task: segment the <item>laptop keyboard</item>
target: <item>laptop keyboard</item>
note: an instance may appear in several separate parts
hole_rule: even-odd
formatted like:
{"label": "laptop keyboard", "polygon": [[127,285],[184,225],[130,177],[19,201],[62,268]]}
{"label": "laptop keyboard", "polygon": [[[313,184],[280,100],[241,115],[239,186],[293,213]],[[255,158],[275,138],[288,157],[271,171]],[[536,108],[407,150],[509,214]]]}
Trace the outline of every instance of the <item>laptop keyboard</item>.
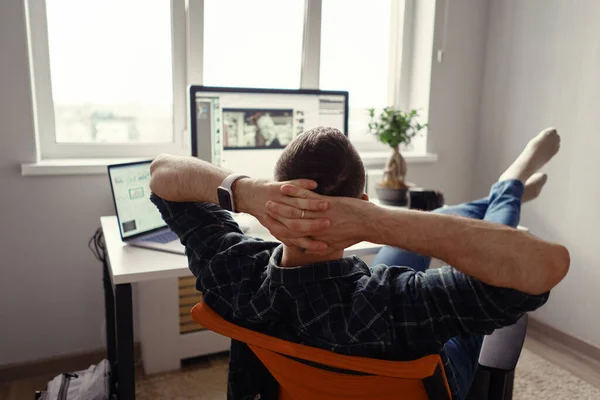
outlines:
{"label": "laptop keyboard", "polygon": [[142,241],[152,242],[165,244],[178,239],[177,235],[173,232],[171,231],[167,231],[149,237],[143,238]]}

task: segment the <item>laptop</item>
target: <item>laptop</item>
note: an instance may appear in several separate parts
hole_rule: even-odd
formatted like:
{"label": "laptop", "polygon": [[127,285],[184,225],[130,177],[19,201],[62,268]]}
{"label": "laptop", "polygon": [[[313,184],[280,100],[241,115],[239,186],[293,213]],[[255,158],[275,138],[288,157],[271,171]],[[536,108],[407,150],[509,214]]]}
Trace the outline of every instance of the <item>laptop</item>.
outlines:
{"label": "laptop", "polygon": [[152,161],[146,161],[109,165],[108,172],[121,237],[123,241],[129,245],[179,254],[185,254],[185,248],[181,243],[177,235],[168,228],[155,205],[150,201],[150,165]]}

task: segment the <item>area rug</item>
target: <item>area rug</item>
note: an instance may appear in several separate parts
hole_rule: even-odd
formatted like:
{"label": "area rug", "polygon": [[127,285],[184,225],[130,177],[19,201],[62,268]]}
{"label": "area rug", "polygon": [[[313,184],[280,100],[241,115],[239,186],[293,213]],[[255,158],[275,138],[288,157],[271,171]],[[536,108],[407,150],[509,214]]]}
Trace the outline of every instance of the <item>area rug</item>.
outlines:
{"label": "area rug", "polygon": [[[221,400],[226,399],[227,355],[207,357],[200,362],[185,367],[180,371],[149,376],[140,376],[137,381],[136,390],[137,398],[141,400]],[[541,399],[564,400],[600,400],[600,389],[595,387],[556,365],[548,361],[524,347],[517,367],[515,377],[513,400],[536,400]]]}

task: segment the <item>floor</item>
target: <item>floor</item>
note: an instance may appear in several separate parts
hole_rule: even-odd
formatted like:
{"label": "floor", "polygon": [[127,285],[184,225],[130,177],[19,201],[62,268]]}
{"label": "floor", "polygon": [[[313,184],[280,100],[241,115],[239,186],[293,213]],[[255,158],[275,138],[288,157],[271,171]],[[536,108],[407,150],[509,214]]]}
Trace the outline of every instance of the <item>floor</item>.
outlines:
{"label": "floor", "polygon": [[[600,399],[600,369],[595,361],[573,356],[558,345],[528,337],[516,371],[514,400],[553,399],[559,400],[566,399],[589,400]],[[139,367],[136,391],[138,400],[158,400],[162,399],[177,400],[191,399],[202,400],[225,400],[227,369],[227,355],[216,355],[199,359],[183,367],[181,371],[149,376],[144,376]],[[9,383],[0,383],[0,400],[30,400],[34,391],[42,389],[51,376],[42,376]]]}
{"label": "floor", "polygon": [[[590,382],[599,383],[600,371],[595,365],[578,360],[569,352],[559,352],[543,343],[528,337],[515,372],[514,393],[513,400],[551,399],[556,400],[600,400],[600,385],[596,386]],[[591,381],[585,380],[580,376],[586,376],[594,379]],[[569,370],[565,368],[568,364]]]}

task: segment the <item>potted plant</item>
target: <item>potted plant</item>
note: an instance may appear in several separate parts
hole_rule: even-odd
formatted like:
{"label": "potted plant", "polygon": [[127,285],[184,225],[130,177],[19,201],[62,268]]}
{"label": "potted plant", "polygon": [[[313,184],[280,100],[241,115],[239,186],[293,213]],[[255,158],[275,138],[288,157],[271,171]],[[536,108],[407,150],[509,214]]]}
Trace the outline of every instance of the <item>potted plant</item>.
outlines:
{"label": "potted plant", "polygon": [[418,121],[419,115],[419,111],[413,109],[407,112],[402,111],[391,107],[387,107],[376,117],[374,108],[369,109],[370,121],[368,125],[369,133],[375,135],[379,141],[391,147],[392,153],[386,163],[382,180],[377,186],[377,196],[382,203],[390,205],[403,206],[408,205],[408,193],[409,185],[405,180],[407,169],[406,162],[400,152],[400,145],[410,145],[414,137],[420,134],[421,130],[427,127],[427,123],[422,124]]}

